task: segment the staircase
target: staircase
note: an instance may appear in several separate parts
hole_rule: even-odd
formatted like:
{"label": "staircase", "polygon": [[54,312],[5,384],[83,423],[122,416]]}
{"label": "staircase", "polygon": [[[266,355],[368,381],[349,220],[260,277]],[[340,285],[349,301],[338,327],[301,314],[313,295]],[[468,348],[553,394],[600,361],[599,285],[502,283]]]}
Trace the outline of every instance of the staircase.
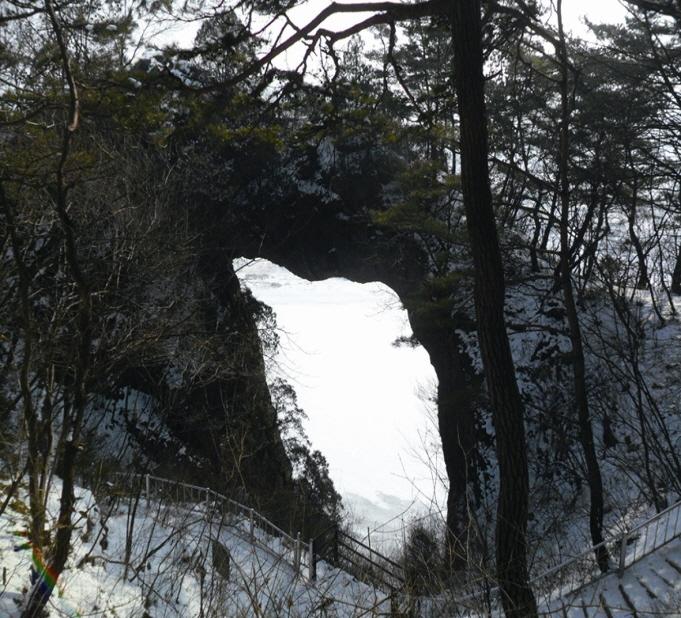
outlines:
{"label": "staircase", "polygon": [[604,543],[612,560],[616,561],[613,569],[604,575],[600,573],[596,565],[593,548],[533,579],[532,584],[536,591],[540,607],[545,616],[571,616],[583,618],[599,617],[668,615],[672,609],[681,614],[681,501],[643,522],[623,535],[609,538]]}
{"label": "staircase", "polygon": [[544,609],[543,616],[560,616],[572,618],[610,618],[630,616],[634,618],[657,615],[678,615],[681,611],[681,540],[677,539],[628,568],[621,578],[614,573],[600,579]]}
{"label": "staircase", "polygon": [[[602,574],[595,559],[595,548],[590,548],[532,577],[530,583],[536,597],[540,616],[556,618],[578,618],[681,615],[681,501],[638,525],[624,534],[611,536],[602,543],[610,556],[610,570]],[[499,587],[490,586],[486,578],[457,587],[458,595],[447,592],[421,601],[422,615],[432,618],[503,616]]]}

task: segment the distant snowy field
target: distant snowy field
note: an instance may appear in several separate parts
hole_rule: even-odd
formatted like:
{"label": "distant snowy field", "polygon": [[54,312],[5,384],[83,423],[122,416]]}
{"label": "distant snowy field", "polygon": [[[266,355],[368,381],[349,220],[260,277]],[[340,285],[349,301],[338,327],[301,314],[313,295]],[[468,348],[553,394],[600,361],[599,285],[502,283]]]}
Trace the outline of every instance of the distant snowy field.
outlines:
{"label": "distant snowy field", "polygon": [[423,347],[393,346],[398,337],[412,334],[405,313],[394,291],[380,283],[360,284],[337,278],[311,283],[265,260],[239,260],[234,263],[240,279],[258,299],[273,307],[280,330],[281,348],[269,371],[288,380],[296,389],[300,405],[310,418],[304,425],[314,446],[328,458],[332,477],[352,512],[362,520],[358,524],[375,526],[394,518],[401,519],[405,510],[430,502],[436,489],[441,500],[443,489],[433,482],[434,472],[425,462],[427,449],[433,464],[442,464],[436,429],[423,396],[434,392],[437,378]]}

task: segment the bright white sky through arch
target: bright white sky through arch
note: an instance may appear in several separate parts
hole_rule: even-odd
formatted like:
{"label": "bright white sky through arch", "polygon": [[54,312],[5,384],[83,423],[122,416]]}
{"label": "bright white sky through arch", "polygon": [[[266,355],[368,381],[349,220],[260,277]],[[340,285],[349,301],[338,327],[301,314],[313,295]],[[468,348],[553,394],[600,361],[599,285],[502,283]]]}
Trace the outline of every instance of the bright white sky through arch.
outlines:
{"label": "bright white sky through arch", "polygon": [[339,278],[308,282],[265,260],[239,260],[234,263],[241,283],[252,290],[255,297],[271,306],[277,315],[281,344],[273,363],[268,363],[268,375],[283,377],[296,388],[299,404],[309,416],[304,425],[314,448],[320,450],[329,461],[331,475],[346,504],[364,524],[379,525],[431,501],[434,497],[442,504],[445,497],[437,477],[442,474],[439,444],[433,418],[426,411],[433,410],[420,395],[433,396],[435,388],[435,376],[424,348],[392,345],[397,338],[411,334],[406,314],[394,292],[381,283],[358,284]]}

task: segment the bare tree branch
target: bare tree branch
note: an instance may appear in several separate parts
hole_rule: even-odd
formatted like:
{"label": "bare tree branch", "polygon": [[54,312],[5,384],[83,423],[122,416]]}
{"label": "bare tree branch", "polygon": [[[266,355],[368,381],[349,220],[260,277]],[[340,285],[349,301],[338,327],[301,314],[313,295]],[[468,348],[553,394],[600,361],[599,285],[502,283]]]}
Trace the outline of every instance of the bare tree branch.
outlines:
{"label": "bare tree branch", "polygon": [[520,9],[504,5],[495,0],[492,4],[493,11],[511,16],[516,18],[527,26],[532,31],[556,47],[560,47],[560,42],[557,36],[550,30],[537,21],[535,14],[527,8],[524,2],[518,2]]}
{"label": "bare tree branch", "polygon": [[[428,0],[415,4],[402,4],[398,2],[385,2],[373,3],[369,2],[348,4],[333,2],[320,12],[310,21],[281,43],[277,44],[266,54],[230,80],[230,83],[236,83],[251,75],[297,43],[310,38],[313,45],[323,36],[329,38],[333,42],[350,37],[374,25],[387,24],[439,14],[445,11],[447,3],[443,0]],[[325,29],[315,32],[317,28],[332,15],[373,12],[374,15],[343,31],[335,32]]]}

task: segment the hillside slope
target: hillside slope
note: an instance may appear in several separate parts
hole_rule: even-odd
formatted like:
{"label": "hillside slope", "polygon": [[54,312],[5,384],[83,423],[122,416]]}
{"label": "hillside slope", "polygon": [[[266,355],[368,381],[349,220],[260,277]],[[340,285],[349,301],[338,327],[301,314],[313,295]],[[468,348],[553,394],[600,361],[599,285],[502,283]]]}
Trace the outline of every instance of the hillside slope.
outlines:
{"label": "hillside slope", "polygon": [[[48,616],[96,616],[118,618],[286,616],[290,618],[321,615],[344,617],[371,615],[375,611],[387,611],[389,603],[385,594],[355,580],[348,574],[322,563],[318,564],[318,578],[314,585],[283,560],[275,558],[278,540],[256,530],[259,547],[245,540],[248,521],[218,515],[205,504],[179,503],[170,504],[118,495],[109,488],[106,492],[98,492],[98,498],[89,490],[78,488],[75,543],[67,568],[58,583],[58,594],[52,594]],[[29,582],[31,550],[24,545],[21,536],[26,526],[22,493],[0,517],[0,554],[6,583],[0,592],[0,616],[19,617],[19,605]],[[59,482],[55,479],[48,497],[48,511],[53,518],[58,508]]]}

